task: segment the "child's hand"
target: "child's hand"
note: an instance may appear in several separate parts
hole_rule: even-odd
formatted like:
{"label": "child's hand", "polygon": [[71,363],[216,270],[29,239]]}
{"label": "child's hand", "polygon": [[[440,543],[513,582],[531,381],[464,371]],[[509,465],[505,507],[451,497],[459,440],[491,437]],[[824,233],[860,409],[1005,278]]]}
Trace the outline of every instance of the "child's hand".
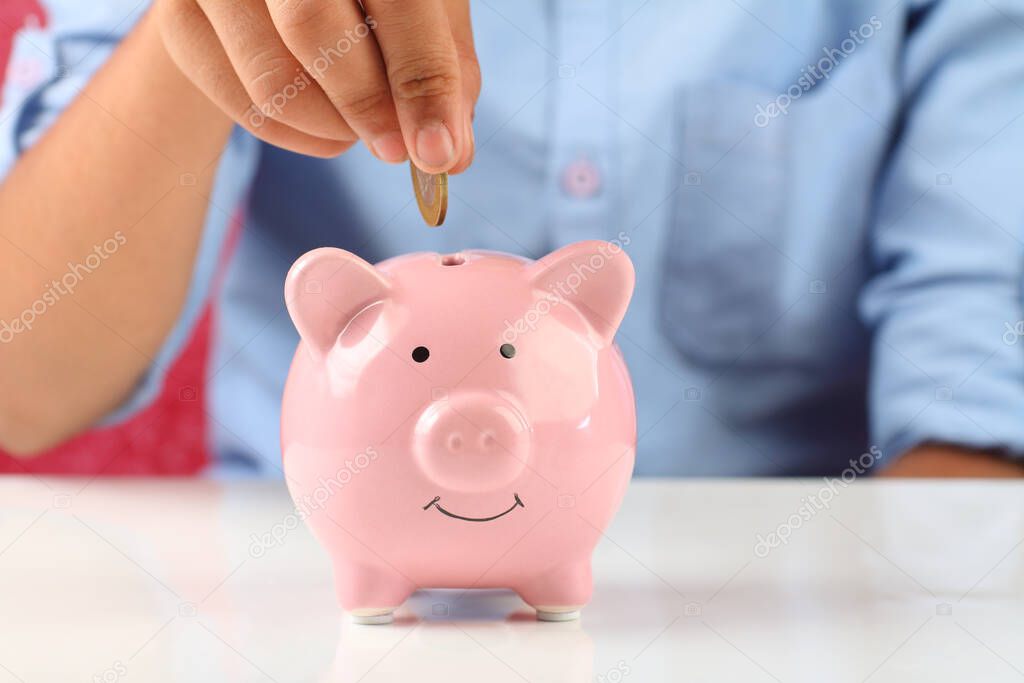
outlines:
{"label": "child's hand", "polygon": [[357,0],[158,0],[156,10],[166,48],[185,75],[230,117],[258,137],[273,144],[307,154],[330,156],[345,151],[359,138],[381,159],[395,163],[411,156],[417,166],[428,172],[459,171],[467,167],[473,155],[472,114],[481,83],[472,40],[468,0],[364,0],[365,14]]}

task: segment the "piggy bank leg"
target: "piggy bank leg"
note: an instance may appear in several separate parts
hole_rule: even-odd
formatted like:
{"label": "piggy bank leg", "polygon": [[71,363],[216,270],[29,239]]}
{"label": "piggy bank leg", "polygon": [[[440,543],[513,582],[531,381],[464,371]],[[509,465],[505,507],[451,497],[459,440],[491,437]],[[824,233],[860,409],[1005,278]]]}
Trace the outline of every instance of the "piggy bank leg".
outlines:
{"label": "piggy bank leg", "polygon": [[343,561],[336,561],[334,570],[336,591],[339,603],[344,610],[348,612],[353,622],[361,624],[385,624],[393,621],[393,613],[414,591],[416,587],[390,567],[358,565]]}
{"label": "piggy bank leg", "polygon": [[589,602],[592,592],[592,577],[589,559],[582,562],[561,566],[532,579],[515,589],[522,599],[537,610],[537,619],[544,621],[567,621],[579,618],[581,608]]}

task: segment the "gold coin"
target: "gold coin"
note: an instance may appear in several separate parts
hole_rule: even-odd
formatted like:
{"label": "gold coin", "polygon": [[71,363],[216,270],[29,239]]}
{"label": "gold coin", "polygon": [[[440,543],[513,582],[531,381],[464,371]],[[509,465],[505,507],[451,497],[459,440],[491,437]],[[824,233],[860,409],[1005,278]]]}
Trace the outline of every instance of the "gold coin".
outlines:
{"label": "gold coin", "polygon": [[410,161],[410,168],[415,197],[422,216],[427,225],[433,227],[440,226],[443,222],[446,214],[448,199],[448,173],[430,174],[421,171]]}

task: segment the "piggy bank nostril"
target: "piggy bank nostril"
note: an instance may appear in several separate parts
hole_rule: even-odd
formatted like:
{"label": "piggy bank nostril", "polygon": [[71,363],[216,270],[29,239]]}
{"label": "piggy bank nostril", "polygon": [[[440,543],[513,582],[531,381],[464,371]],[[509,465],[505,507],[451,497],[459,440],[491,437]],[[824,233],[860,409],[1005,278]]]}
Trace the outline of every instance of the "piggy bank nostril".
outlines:
{"label": "piggy bank nostril", "polygon": [[497,440],[493,433],[489,432],[483,432],[480,437],[480,444],[485,451],[492,451],[497,445]]}
{"label": "piggy bank nostril", "polygon": [[460,450],[462,446],[462,437],[460,433],[456,432],[449,435],[447,441],[447,445],[449,450],[454,452]]}

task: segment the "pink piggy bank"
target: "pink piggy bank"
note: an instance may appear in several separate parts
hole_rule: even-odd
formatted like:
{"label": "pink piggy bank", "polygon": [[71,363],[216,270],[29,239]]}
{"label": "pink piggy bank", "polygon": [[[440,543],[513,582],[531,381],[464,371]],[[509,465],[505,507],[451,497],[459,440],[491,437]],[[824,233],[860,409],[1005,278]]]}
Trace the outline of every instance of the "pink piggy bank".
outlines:
{"label": "pink piggy bank", "polygon": [[632,472],[636,441],[635,403],[627,367],[612,339],[627,309],[634,285],[633,265],[624,251],[612,243],[590,241],[567,245],[536,262],[496,252],[415,253],[372,265],[341,249],[320,248],[303,255],[291,268],[285,286],[286,304],[300,337],[283,398],[282,453],[288,488],[302,515],[332,559],[338,602],[359,623],[388,623],[394,611],[418,588],[512,588],[546,620],[572,620],[592,597],[591,553],[619,506]]}

